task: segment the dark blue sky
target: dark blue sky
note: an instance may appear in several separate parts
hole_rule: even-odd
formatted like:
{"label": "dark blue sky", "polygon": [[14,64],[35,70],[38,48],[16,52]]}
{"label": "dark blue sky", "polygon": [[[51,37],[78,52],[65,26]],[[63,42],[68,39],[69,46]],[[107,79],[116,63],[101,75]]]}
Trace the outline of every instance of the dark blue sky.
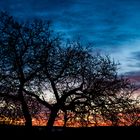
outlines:
{"label": "dark blue sky", "polygon": [[96,48],[104,53],[109,54],[121,63],[121,67],[120,72],[127,73],[133,75],[140,75],[140,0],[38,0],[40,1],[34,0],[0,0],[0,9],[10,12],[10,14],[22,19],[28,19],[36,17],[52,20],[54,24],[56,29],[65,33],[67,37],[74,38],[77,36],[81,36],[81,39],[89,41],[94,41]]}

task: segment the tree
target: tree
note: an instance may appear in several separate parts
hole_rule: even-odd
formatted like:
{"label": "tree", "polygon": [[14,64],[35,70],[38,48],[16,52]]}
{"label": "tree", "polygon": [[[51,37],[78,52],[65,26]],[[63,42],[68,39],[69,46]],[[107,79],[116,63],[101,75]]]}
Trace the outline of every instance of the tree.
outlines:
{"label": "tree", "polygon": [[[31,87],[33,83],[35,88],[35,83],[37,76],[39,80],[39,73],[43,68],[44,64],[40,65],[41,60],[46,59],[47,59],[47,55],[49,50],[54,43],[58,41],[58,37],[54,37],[50,38],[52,32],[49,28],[50,24],[49,22],[45,23],[44,23],[40,20],[36,20],[31,23],[26,23],[22,24],[16,21],[13,17],[9,15],[5,12],[1,12],[0,15],[0,35],[1,33],[0,40],[0,87],[1,91],[0,92],[0,97],[5,97],[5,98],[10,100],[19,101],[21,104],[21,108],[26,121],[25,124],[27,126],[31,126],[32,124],[32,120],[31,115],[29,110],[29,106],[26,99],[25,99],[27,95],[25,95],[24,90]],[[39,99],[39,96],[36,97]]]}
{"label": "tree", "polygon": [[[46,108],[50,110],[50,114],[48,118],[47,126],[52,127],[60,111],[64,114],[65,126],[70,119],[82,121],[82,125],[87,126],[92,123],[96,125],[102,122],[108,122],[112,125],[119,125],[120,121],[120,114],[124,114],[129,107],[135,106],[134,101],[131,97],[135,89],[135,88],[131,82],[125,78],[118,75],[117,70],[118,65],[108,56],[103,56],[92,52],[91,44],[82,45],[79,41],[64,41],[59,34],[54,33],[51,29],[49,22],[44,22],[41,20],[37,20],[27,23],[22,23],[15,21],[15,19],[3,11],[0,16],[0,90],[0,94],[2,105],[5,101],[10,102],[14,105],[15,112],[22,112],[18,113],[24,116],[26,126],[32,126],[32,118],[41,112],[41,108]],[[53,96],[53,102],[46,100],[45,97],[50,92]],[[19,106],[16,106],[17,102]]]}
{"label": "tree", "polygon": [[[57,47],[50,52],[50,57],[48,64],[44,69],[43,73],[44,80],[46,80],[45,85],[48,85],[46,90],[49,89],[53,93],[55,97],[54,99],[55,101],[52,107],[51,113],[48,122],[47,126],[53,126],[55,120],[60,110],[64,111],[65,126],[67,121],[70,119],[69,113],[74,114],[74,119],[80,118],[82,121],[82,125],[87,125],[94,121],[88,118],[96,119],[96,126],[100,118],[104,123],[110,122],[110,125],[119,125],[121,119],[119,116],[122,112],[124,115],[124,110],[128,109],[128,108],[132,107],[132,104],[135,106],[137,105],[132,102],[136,101],[132,99],[133,92],[136,90],[134,85],[130,81],[124,77],[119,76],[117,73],[117,65],[113,60],[112,62],[109,56],[94,55],[93,56],[88,49],[89,45],[87,48],[82,46],[80,42],[73,42],[65,45],[68,47],[61,46]],[[44,86],[40,88],[42,90]]]}
{"label": "tree", "polygon": [[[79,123],[84,126],[94,125],[121,125],[126,115],[132,115],[132,114],[128,113],[127,114],[128,110],[133,110],[133,114],[136,114],[135,115],[131,121],[132,124],[132,122],[139,123],[139,113],[134,108],[138,108],[139,100],[133,99],[133,94],[136,89],[135,85],[134,84],[130,82],[130,80],[117,74],[117,64],[110,60],[111,59],[107,56],[102,57],[104,56],[97,55],[92,57],[86,62],[85,60],[86,69],[82,68],[82,73],[84,70],[85,74],[84,75],[79,72],[79,75],[82,77],[83,81],[81,81],[81,84],[78,89],[78,87],[69,91],[68,92],[69,98],[68,96],[67,98],[65,94],[61,97],[66,97],[65,105],[66,110],[69,111],[73,112],[74,116],[73,117],[74,120],[78,120]],[[68,114],[68,118],[66,117],[65,116],[65,120],[71,119]],[[130,123],[131,122],[126,121],[126,123]],[[81,65],[84,66],[84,64]],[[77,82],[80,83],[80,81]],[[83,60],[82,63],[84,62]],[[123,115],[123,120],[122,118]]]}

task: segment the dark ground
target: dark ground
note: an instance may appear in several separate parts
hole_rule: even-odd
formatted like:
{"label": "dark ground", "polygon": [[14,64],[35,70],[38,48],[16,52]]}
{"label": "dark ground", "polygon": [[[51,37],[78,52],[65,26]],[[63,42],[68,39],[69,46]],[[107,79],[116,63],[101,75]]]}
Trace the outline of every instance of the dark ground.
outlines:
{"label": "dark ground", "polygon": [[12,126],[0,125],[0,140],[7,140],[5,139],[12,140],[22,140],[22,139],[26,140],[31,139],[31,140],[36,139],[40,140],[45,139],[43,140],[52,139],[66,139],[70,140],[77,139],[77,140],[82,139],[88,140],[89,139],[93,139],[98,140],[95,138],[102,139],[120,140],[123,139],[123,140],[130,139],[134,140],[136,139],[140,140],[140,127],[103,127],[77,128],[68,128],[58,127],[54,127],[50,129],[46,127],[41,127],[26,128],[23,126]]}

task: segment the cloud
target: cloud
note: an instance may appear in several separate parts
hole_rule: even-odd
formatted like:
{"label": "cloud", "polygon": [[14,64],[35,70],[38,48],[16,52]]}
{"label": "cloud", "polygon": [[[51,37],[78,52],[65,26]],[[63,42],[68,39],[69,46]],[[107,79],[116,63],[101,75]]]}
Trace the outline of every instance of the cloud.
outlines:
{"label": "cloud", "polygon": [[94,40],[97,46],[114,45],[119,45],[129,40],[134,39],[140,36],[140,32],[137,31],[140,27],[140,22],[138,19],[140,12],[139,8],[140,2],[137,0],[109,0],[104,1],[102,0],[88,0],[84,1],[78,0],[43,0],[39,1],[33,0],[9,0],[5,3],[4,0],[1,0],[0,5],[1,3],[1,8],[5,8],[15,15],[22,18],[40,17],[47,18],[53,20],[57,27],[58,31],[65,31],[67,35],[73,36],[80,35],[84,38],[88,40]]}
{"label": "cloud", "polygon": [[133,59],[139,59],[140,61],[140,51],[136,51],[132,53]]}
{"label": "cloud", "polygon": [[95,46],[96,48],[109,53],[117,60],[119,60],[121,64],[121,71],[123,72],[138,71],[140,68],[138,50],[140,53],[140,46],[139,48],[140,40],[140,24],[139,16],[140,14],[140,1],[138,0],[84,0],[86,1],[78,0],[39,0],[41,1],[33,0],[0,0],[0,9],[6,10],[10,13],[18,18],[23,19],[30,19],[36,17],[47,19],[54,21],[54,27],[57,31],[61,31],[65,33],[65,36],[72,38],[75,38],[75,36],[80,36],[84,40],[94,41]]}

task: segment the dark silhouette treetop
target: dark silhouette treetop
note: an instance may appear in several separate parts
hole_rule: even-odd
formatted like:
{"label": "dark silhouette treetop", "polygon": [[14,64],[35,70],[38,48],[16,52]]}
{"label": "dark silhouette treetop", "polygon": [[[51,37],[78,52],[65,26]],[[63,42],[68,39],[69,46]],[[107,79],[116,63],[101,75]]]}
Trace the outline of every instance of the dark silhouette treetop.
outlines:
{"label": "dark silhouette treetop", "polygon": [[[50,26],[50,22],[45,22],[41,20],[36,20],[22,24],[9,15],[5,12],[1,12],[0,15],[0,98],[3,104],[0,111],[2,115],[11,117],[10,114],[15,114],[13,118],[17,116],[24,117],[26,126],[32,126],[32,118],[42,113],[42,111],[46,109],[46,114],[48,114],[48,108],[49,110],[49,116],[47,116],[47,125],[52,128],[58,116],[63,114],[64,122],[64,126],[77,122],[82,126],[97,125],[104,123],[111,125],[136,125],[139,123],[138,114],[138,109],[137,101],[132,98],[135,87],[129,80],[117,74],[118,64],[113,61],[109,56],[105,56],[93,53],[91,44],[84,45],[79,41],[64,41],[61,36],[53,31]],[[50,94],[49,91],[53,96],[53,102],[51,102],[46,99],[46,95]],[[13,106],[13,109],[9,110],[9,106]]]}

